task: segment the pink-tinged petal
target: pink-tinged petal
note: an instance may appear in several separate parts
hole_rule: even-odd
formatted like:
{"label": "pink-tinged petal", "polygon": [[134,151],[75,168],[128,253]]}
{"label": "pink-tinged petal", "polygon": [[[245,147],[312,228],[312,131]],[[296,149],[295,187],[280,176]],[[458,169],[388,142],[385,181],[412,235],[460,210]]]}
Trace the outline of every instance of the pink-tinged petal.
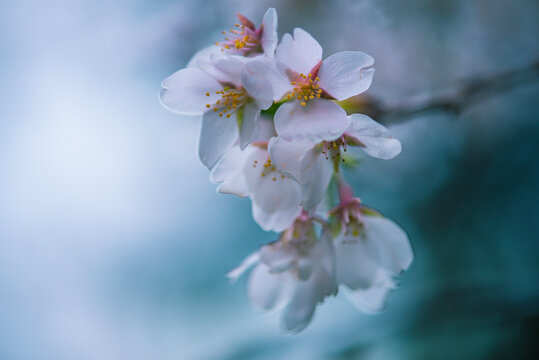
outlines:
{"label": "pink-tinged petal", "polygon": [[381,311],[385,308],[388,295],[396,288],[396,284],[389,273],[383,269],[379,269],[378,273],[370,287],[364,289],[350,290],[346,289],[345,293],[349,300],[361,311],[365,313],[377,313]]}
{"label": "pink-tinged petal", "polygon": [[[257,58],[248,62],[245,66],[245,70],[249,76],[255,76],[266,81],[266,86],[269,86],[272,92],[272,99],[278,101],[288,92],[293,90],[293,87],[288,79],[288,77],[277,68],[274,60],[267,58]],[[244,86],[247,85],[246,87],[247,91],[251,92],[248,87],[249,85],[248,78],[244,78]]]}
{"label": "pink-tinged petal", "polygon": [[[200,115],[207,109],[205,104],[214,104],[221,96],[214,93],[223,87],[217,81],[198,69],[194,68],[186,68],[178,71],[164,80],[161,85],[163,88],[160,95],[160,100],[163,106],[173,112],[184,115]],[[209,96],[205,95],[209,92]]]}
{"label": "pink-tinged petal", "polygon": [[251,98],[255,99],[255,100],[261,109],[267,109],[273,104],[273,91],[270,82],[265,77],[263,71],[258,71],[257,67],[264,66],[263,61],[261,60],[253,60],[242,69],[241,80],[243,86]]}
{"label": "pink-tinged petal", "polygon": [[225,194],[232,194],[241,197],[245,197],[249,195],[248,189],[243,170],[243,165],[253,149],[248,148],[243,151],[240,150],[239,146],[234,146],[225,153],[211,171],[210,176],[210,181],[213,183],[218,183],[217,192]]}
{"label": "pink-tinged petal", "polygon": [[260,262],[268,266],[272,272],[276,273],[285,271],[290,269],[294,265],[297,260],[297,253],[293,251],[288,247],[281,241],[277,241],[261,247],[259,252],[260,256]]}
{"label": "pink-tinged petal", "polygon": [[207,168],[212,169],[213,167],[225,152],[231,148],[238,139],[238,131],[237,120],[235,114],[229,118],[218,116],[218,112],[211,111],[207,111],[203,116],[201,127],[199,142],[199,156],[201,161]]}
{"label": "pink-tinged petal", "polygon": [[287,140],[281,137],[275,137],[270,139],[268,146],[269,154],[273,164],[277,167],[278,170],[293,177],[297,182],[301,181],[302,162],[305,155],[317,144],[307,138],[301,138],[293,140]]}
{"label": "pink-tinged petal", "polygon": [[360,141],[365,146],[361,148],[368,154],[376,158],[387,159],[391,159],[398,155],[401,151],[401,145],[400,141],[392,137],[387,128],[365,115],[359,114],[354,114],[349,116],[350,121],[350,125],[345,131],[346,135],[353,137]]}
{"label": "pink-tinged petal", "polygon": [[245,58],[240,56],[231,55],[211,54],[209,59],[202,58],[198,60],[198,67],[209,76],[217,80],[222,83],[232,84],[236,87],[241,87],[241,75],[246,62],[249,61]]}
{"label": "pink-tinged petal", "polygon": [[260,116],[261,110],[257,104],[253,102],[246,103],[243,108],[243,117],[241,123],[241,127],[239,136],[240,146],[241,150],[245,149],[247,145],[254,141],[254,138],[257,133],[257,127],[259,123]]}
{"label": "pink-tinged petal", "polygon": [[289,302],[293,285],[293,280],[288,273],[273,273],[265,264],[260,264],[255,267],[249,277],[247,288],[248,297],[251,304],[254,308],[261,311],[264,310],[266,311],[281,308]]}
{"label": "pink-tinged petal", "polygon": [[300,181],[302,190],[303,207],[308,211],[315,209],[323,199],[333,174],[333,164],[331,159],[326,159],[319,149],[314,148],[307,153],[302,161],[301,177]]}
{"label": "pink-tinged petal", "polygon": [[227,276],[231,281],[235,281],[248,270],[253,266],[259,262],[259,254],[260,253],[256,252],[251,254],[241,262],[239,266],[226,274],[226,278]]}
{"label": "pink-tinged petal", "polygon": [[202,59],[204,61],[208,61],[210,60],[212,55],[215,54],[220,54],[221,52],[221,48],[220,46],[212,45],[197,52],[189,61],[186,67],[189,68],[198,68],[198,61]]}
{"label": "pink-tinged petal", "polygon": [[349,121],[344,110],[338,105],[332,101],[324,99],[315,99],[307,101],[306,106],[303,106],[297,101],[285,103],[279,107],[275,114],[275,126],[277,134],[285,139],[292,140],[303,137],[307,137],[312,140],[319,142],[324,140],[331,141],[341,136],[348,125]]}
{"label": "pink-tinged petal", "polygon": [[282,324],[285,330],[296,333],[302,331],[310,322],[314,313],[317,304],[323,301],[325,297],[329,296],[336,293],[337,289],[336,283],[333,271],[329,271],[323,264],[326,262],[320,258],[321,256],[328,257],[322,249],[325,245],[318,243],[312,251],[309,257],[313,263],[313,266],[309,278],[305,280],[297,280],[295,289],[290,302],[284,311],[282,318]]}
{"label": "pink-tinged petal", "polygon": [[378,259],[380,265],[396,276],[408,268],[413,260],[413,252],[407,235],[404,230],[392,221],[386,218],[377,216],[364,216],[363,221],[365,225],[365,230],[367,238],[373,245],[377,247]]}
{"label": "pink-tinged petal", "polygon": [[361,235],[357,236],[353,236],[353,234],[345,234],[341,233],[334,241],[337,277],[338,282],[343,284],[354,290],[359,289],[364,289],[369,287],[374,283],[380,267],[378,260],[377,249],[375,244],[370,239],[362,238]]}
{"label": "pink-tinged petal", "polygon": [[294,28],[293,37],[289,34],[285,34],[282,39],[276,50],[276,59],[283,62],[289,66],[290,68],[298,73],[308,74],[313,68],[322,58],[322,48],[318,42],[307,32],[300,28]]}
{"label": "pink-tinged petal", "polygon": [[237,16],[242,25],[246,26],[245,27],[250,29],[254,31],[256,28],[255,24],[249,19],[241,14],[238,13]]}
{"label": "pink-tinged petal", "polygon": [[267,150],[255,147],[253,153],[244,166],[245,175],[250,194],[251,199],[253,203],[253,215],[258,224],[265,230],[271,230],[279,232],[289,227],[301,212],[301,191],[299,185],[293,180],[275,169],[271,166],[264,166],[269,158]]}
{"label": "pink-tinged petal", "polygon": [[262,27],[262,37],[261,41],[262,47],[266,56],[270,57],[274,57],[276,48],[278,43],[277,26],[278,28],[278,19],[276,10],[273,8],[269,8],[266,12],[263,18]]}
{"label": "pink-tinged petal", "polygon": [[364,69],[375,62],[372,57],[364,53],[356,51],[343,51],[330,56],[322,62],[318,74],[320,87],[337,100],[343,100],[366,91],[371,85],[374,72],[374,69]]}

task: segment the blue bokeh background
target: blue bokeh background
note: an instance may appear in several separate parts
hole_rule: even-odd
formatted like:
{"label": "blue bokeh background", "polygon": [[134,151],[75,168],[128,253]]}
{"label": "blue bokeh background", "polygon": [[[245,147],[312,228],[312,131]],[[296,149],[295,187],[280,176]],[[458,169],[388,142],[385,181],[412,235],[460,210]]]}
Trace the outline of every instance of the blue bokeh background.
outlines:
{"label": "blue bokeh background", "polygon": [[239,11],[258,23],[268,6],[278,9],[280,36],[298,26],[312,33],[322,44],[325,56],[341,50],[361,50],[375,57],[376,76],[369,94],[389,102],[445,89],[472,75],[490,75],[528,65],[539,58],[539,3],[535,1],[469,0],[351,1],[307,0],[245,1],[54,0],[46,1],[0,1],[0,240],[0,359],[216,359],[524,359],[536,356],[539,306],[539,160],[539,83],[536,79],[466,109],[460,116],[442,112],[423,114],[390,127],[393,134],[403,142],[403,153],[391,162],[365,158],[357,170],[347,175],[364,202],[401,224],[408,232],[417,256],[411,268],[401,279],[401,287],[391,296],[388,310],[376,316],[360,314],[341,295],[321,305],[310,327],[295,337],[279,332],[278,314],[257,314],[248,305],[241,282],[232,287],[223,276],[244,257],[277,235],[261,231],[251,218],[249,201],[217,194],[197,156],[198,120],[171,114],[158,104],[160,80],[185,65],[194,52],[221,38],[220,31],[229,28]]}

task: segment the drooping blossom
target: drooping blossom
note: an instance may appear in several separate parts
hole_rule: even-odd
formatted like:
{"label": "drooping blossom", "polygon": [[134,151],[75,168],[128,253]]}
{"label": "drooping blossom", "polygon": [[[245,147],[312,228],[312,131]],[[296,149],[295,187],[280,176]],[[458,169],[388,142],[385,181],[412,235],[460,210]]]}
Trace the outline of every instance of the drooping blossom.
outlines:
{"label": "drooping blossom", "polygon": [[333,248],[328,230],[323,232],[319,239],[316,234],[312,220],[304,214],[296,220],[292,226],[281,234],[276,242],[261,247],[259,251],[251,255],[237,268],[227,275],[234,280],[251,267],[255,266],[251,272],[248,281],[248,296],[253,307],[260,310],[276,310],[284,308],[281,319],[282,325],[286,331],[297,332],[302,330],[310,323],[318,303],[322,302],[325,297],[336,294],[337,290]]}
{"label": "drooping blossom", "polygon": [[286,101],[279,108],[275,114],[275,125],[278,136],[291,140],[301,137],[307,137],[317,141],[332,140],[343,132],[348,123],[345,111],[332,100],[343,100],[363,92],[369,88],[375,69],[369,68],[374,62],[371,56],[359,51],[343,51],[330,56],[322,61],[322,47],[310,34],[299,28],[295,28],[292,36],[286,33],[276,50],[274,66],[264,69],[256,62],[249,66],[257,66],[272,85],[273,89],[274,101]]}
{"label": "drooping blossom", "polygon": [[210,60],[212,56],[221,54],[230,55],[238,55],[248,57],[253,57],[263,55],[270,57],[274,57],[276,48],[278,43],[278,33],[277,35],[278,19],[275,8],[269,8],[264,15],[261,26],[257,29],[253,22],[241,14],[237,15],[240,23],[233,26],[235,27],[227,31],[223,31],[224,40],[213,45],[205,48],[196,53],[188,62],[187,67],[198,67],[200,61],[204,62]]}
{"label": "drooping blossom", "polygon": [[335,236],[333,242],[335,254],[336,274],[338,283],[348,289],[347,293],[353,302],[363,311],[374,312],[381,310],[384,306],[387,295],[396,287],[395,277],[399,275],[409,267],[413,259],[413,252],[406,233],[395,223],[376,212],[361,205],[359,198],[354,197],[351,189],[348,185],[341,183],[340,189],[341,204],[331,211],[332,216],[336,219],[339,227],[337,236]]}
{"label": "drooping blossom", "polygon": [[320,140],[307,137],[301,137],[291,140],[281,136],[274,137],[269,142],[268,148],[272,160],[278,170],[289,175],[301,184],[303,205],[308,210],[312,209],[318,205],[322,199],[333,174],[334,168],[341,159],[342,152],[346,151],[351,146],[357,146],[371,156],[383,159],[390,159],[398,155],[401,150],[401,143],[396,139],[392,137],[387,128],[365,115],[359,114],[354,114],[347,117],[348,124],[344,131],[327,140]]}
{"label": "drooping blossom", "polygon": [[241,197],[250,197],[252,204],[252,213],[255,220],[264,230],[269,230],[280,232],[288,228],[301,213],[301,189],[298,183],[287,175],[278,171],[269,156],[267,149],[267,141],[274,133],[273,126],[270,121],[262,118],[254,142],[242,151],[238,145],[227,151],[212,170],[210,177],[211,182],[219,184],[218,189],[220,193],[232,194]]}
{"label": "drooping blossom", "polygon": [[266,109],[272,104],[272,92],[271,88],[264,79],[246,73],[245,65],[250,59],[238,56],[226,56],[218,55],[207,61],[202,61],[199,68],[188,68],[182,69],[170,76],[161,83],[163,88],[160,98],[163,105],[170,110],[176,113],[186,115],[202,115],[202,120],[199,144],[199,155],[201,160],[208,168],[212,168],[221,156],[239,140],[240,145],[243,149],[251,141],[256,129],[261,110]]}
{"label": "drooping blossom", "polygon": [[240,24],[235,24],[235,28],[222,32],[225,37],[224,41],[215,44],[220,47],[223,52],[245,56],[262,53],[269,57],[273,57],[277,46],[278,40],[277,30],[278,22],[277,14],[275,8],[269,8],[264,15],[261,26],[257,29],[253,22],[241,14],[237,14]]}

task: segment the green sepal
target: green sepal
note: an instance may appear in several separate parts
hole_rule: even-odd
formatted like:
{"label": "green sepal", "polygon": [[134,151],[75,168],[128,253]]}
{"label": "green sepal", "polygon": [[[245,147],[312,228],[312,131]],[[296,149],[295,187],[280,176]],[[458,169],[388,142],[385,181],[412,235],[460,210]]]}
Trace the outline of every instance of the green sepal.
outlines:
{"label": "green sepal", "polygon": [[341,157],[340,162],[341,166],[347,169],[348,170],[350,170],[357,166],[361,163],[361,159],[359,157],[349,154],[343,154],[343,152],[341,152]]}
{"label": "green sepal", "polygon": [[244,111],[244,107],[242,106],[236,111],[236,115],[237,119],[238,129],[240,129],[241,131],[243,121]]}
{"label": "green sepal", "polygon": [[342,228],[340,222],[338,221],[337,220],[335,216],[329,216],[327,224],[332,236],[332,238],[336,238],[342,230]]}
{"label": "green sepal", "polygon": [[275,114],[277,110],[282,104],[284,102],[274,102],[268,109],[264,110],[261,111],[261,114],[273,117]]}
{"label": "green sepal", "polygon": [[383,217],[383,215],[381,213],[374,209],[366,207],[362,205],[361,206],[361,210],[360,210],[363,215],[379,217]]}

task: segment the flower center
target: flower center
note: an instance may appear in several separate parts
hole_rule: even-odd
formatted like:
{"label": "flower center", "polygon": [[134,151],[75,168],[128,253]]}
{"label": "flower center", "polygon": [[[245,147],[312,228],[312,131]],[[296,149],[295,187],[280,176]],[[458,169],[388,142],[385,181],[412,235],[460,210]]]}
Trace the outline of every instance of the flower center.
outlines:
{"label": "flower center", "polygon": [[[272,180],[273,181],[277,181],[278,178],[285,179],[286,179],[286,175],[285,175],[278,171],[274,165],[272,163],[271,159],[268,157],[266,162],[262,165],[261,177],[267,177],[271,176]],[[259,164],[258,160],[255,160],[253,164],[253,168],[256,168]]]}
{"label": "flower center", "polygon": [[[239,89],[231,88],[227,86],[220,91],[216,91],[216,95],[221,95],[221,99],[217,100],[215,104],[206,104],[206,108],[211,109],[217,113],[219,110],[219,115],[221,118],[224,114],[228,118],[230,118],[231,114],[244,104],[247,98],[245,92],[243,88]],[[204,95],[210,96],[209,91]]]}
{"label": "flower center", "polygon": [[291,83],[294,87],[292,92],[287,95],[287,99],[297,98],[298,101],[301,101],[301,106],[306,106],[307,101],[316,98],[320,98],[322,94],[322,88],[321,90],[318,84],[319,78],[314,76],[310,73],[306,75],[302,73],[296,78],[296,80]]}
{"label": "flower center", "polygon": [[364,239],[366,235],[365,232],[365,226],[362,220],[362,206],[359,198],[354,198],[344,204],[342,203],[336,207],[330,210],[330,216],[335,216],[335,218],[341,227],[341,231],[343,231],[345,236],[342,240],[343,244],[350,243],[356,243],[360,237]]}
{"label": "flower center", "polygon": [[352,244],[358,242],[359,238],[364,239],[366,236],[365,231],[365,227],[362,221],[356,217],[352,217],[352,218],[348,224],[346,224],[344,232],[345,238],[342,239],[343,244]]}
{"label": "flower center", "polygon": [[306,256],[312,247],[316,245],[316,234],[314,230],[313,224],[310,219],[305,220],[301,219],[297,219],[292,225],[292,226],[281,233],[280,239],[284,245],[293,250],[300,256]]}
{"label": "flower center", "polygon": [[[322,150],[322,154],[324,154],[326,159],[336,160],[340,159],[341,155],[341,147],[345,153],[348,146],[344,137],[345,136],[341,136],[341,137],[333,141],[323,141],[321,144]],[[342,161],[344,162],[345,160],[343,157]]]}
{"label": "flower center", "polygon": [[222,31],[222,34],[225,35],[225,40],[222,42],[216,42],[216,46],[222,46],[221,51],[229,50],[239,52],[247,53],[255,49],[260,45],[259,36],[256,31],[244,25],[235,24],[236,29],[231,29],[227,32],[228,31]]}

